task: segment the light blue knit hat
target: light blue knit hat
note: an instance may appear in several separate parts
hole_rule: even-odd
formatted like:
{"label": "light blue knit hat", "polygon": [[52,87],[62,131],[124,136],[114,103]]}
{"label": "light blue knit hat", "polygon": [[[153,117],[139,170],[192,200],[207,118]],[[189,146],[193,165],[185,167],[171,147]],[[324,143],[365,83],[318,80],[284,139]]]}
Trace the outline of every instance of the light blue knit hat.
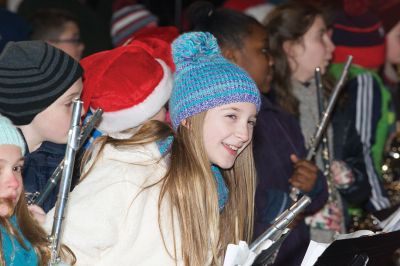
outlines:
{"label": "light blue knit hat", "polygon": [[217,43],[216,39],[212,34],[204,32],[190,32],[182,35],[173,42],[172,47],[173,60],[176,66],[174,85],[169,103],[169,107],[173,128],[177,129],[182,120],[207,110],[226,104],[241,102],[247,102],[255,104],[258,112],[261,102],[259,92],[256,85],[246,72],[223,57]]}
{"label": "light blue knit hat", "polygon": [[26,154],[25,153],[25,143],[22,136],[21,135],[17,128],[13,125],[9,119],[5,117],[0,115],[0,145],[10,144],[11,145],[15,145],[21,148],[22,155]]}

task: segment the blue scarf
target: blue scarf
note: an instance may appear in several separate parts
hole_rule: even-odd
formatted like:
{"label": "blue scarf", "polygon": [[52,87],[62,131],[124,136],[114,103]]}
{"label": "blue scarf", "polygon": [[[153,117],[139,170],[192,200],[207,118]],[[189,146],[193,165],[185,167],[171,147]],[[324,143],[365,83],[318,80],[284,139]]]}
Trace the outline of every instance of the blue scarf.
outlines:
{"label": "blue scarf", "polygon": [[18,231],[22,237],[24,243],[28,250],[25,250],[15,237],[9,234],[5,228],[0,224],[0,228],[2,239],[2,244],[5,261],[7,266],[28,266],[32,265],[37,266],[38,264],[38,258],[32,246],[27,239],[23,236],[21,232],[15,215],[8,219],[11,223]]}
{"label": "blue scarf", "polygon": [[[94,140],[103,135],[103,133],[95,127],[92,131],[89,137],[82,146],[85,149],[83,150],[88,150],[94,141]],[[89,109],[84,120],[84,123],[82,124],[86,124],[90,119],[92,115],[93,117],[93,112]]]}
{"label": "blue scarf", "polygon": [[[218,166],[214,165],[211,165],[211,169],[217,184],[218,200],[220,213],[222,211],[228,199],[229,191],[224,180],[220,170]],[[163,140],[157,142],[158,147],[160,152],[163,156],[167,154],[170,150],[173,140],[173,136],[169,136],[169,137]]]}

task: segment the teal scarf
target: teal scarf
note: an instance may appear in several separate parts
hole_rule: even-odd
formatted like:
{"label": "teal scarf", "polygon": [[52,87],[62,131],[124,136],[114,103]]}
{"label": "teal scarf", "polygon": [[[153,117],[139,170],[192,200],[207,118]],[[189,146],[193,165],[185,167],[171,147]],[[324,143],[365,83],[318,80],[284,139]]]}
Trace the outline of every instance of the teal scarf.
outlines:
{"label": "teal scarf", "polygon": [[0,226],[1,235],[2,239],[2,244],[5,261],[7,266],[28,266],[32,265],[37,266],[38,264],[38,258],[32,246],[27,239],[23,236],[21,232],[15,215],[13,215],[9,220],[13,226],[17,229],[20,234],[21,235],[25,245],[29,249],[25,250],[20,244],[16,238],[8,233],[6,229],[1,225]]}
{"label": "teal scarf", "polygon": [[[218,200],[220,213],[222,211],[228,199],[229,191],[224,180],[220,170],[218,166],[215,165],[211,165],[211,169],[214,175],[217,184]],[[173,140],[173,136],[169,136],[169,137],[161,141],[158,141],[157,144],[160,152],[163,156],[169,153]]]}

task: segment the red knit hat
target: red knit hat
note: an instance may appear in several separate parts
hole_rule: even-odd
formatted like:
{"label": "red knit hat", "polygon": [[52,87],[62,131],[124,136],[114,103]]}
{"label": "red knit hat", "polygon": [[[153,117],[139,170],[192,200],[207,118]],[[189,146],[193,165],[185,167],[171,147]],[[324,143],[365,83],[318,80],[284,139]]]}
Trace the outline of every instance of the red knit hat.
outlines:
{"label": "red knit hat", "polygon": [[82,93],[82,98],[86,111],[89,106],[93,110],[97,108],[102,108],[104,112],[101,122],[97,128],[106,133],[118,132],[138,126],[156,114],[166,103],[170,96],[172,88],[172,74],[171,69],[174,67],[172,63],[170,43],[163,40],[152,37],[146,37],[135,40],[128,45],[97,53],[82,59],[81,63],[84,69],[84,89]]}
{"label": "red knit hat", "polygon": [[368,68],[378,68],[384,63],[385,57],[385,48],[384,31],[380,20],[364,6],[362,4],[363,1],[348,1],[352,5],[344,5],[344,10],[338,13],[334,21],[332,40],[336,47],[333,57],[333,63],[344,63],[349,55],[353,55],[353,63]]}

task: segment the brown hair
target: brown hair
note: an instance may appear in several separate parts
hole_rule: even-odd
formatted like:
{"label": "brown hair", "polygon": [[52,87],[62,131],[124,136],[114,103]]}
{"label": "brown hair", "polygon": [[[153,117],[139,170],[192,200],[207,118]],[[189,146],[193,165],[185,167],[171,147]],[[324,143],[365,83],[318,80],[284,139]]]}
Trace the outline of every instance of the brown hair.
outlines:
{"label": "brown hair", "polygon": [[[30,212],[27,207],[27,203],[24,195],[26,194],[22,191],[20,198],[15,208],[14,214],[15,213],[19,228],[23,235],[31,244],[34,250],[38,257],[39,265],[47,265],[50,259],[50,254],[49,241],[46,233],[33,217],[31,216]],[[7,231],[11,236],[15,237],[21,246],[25,249],[27,249],[22,237],[18,230],[10,223],[8,217],[0,217],[0,223]],[[75,257],[70,249],[63,245],[61,251],[61,257],[67,259],[74,265],[76,261]],[[5,266],[5,261],[1,238],[2,238],[0,234],[0,264]]]}
{"label": "brown hair", "polygon": [[[269,14],[264,22],[268,34],[269,44],[269,50],[274,62],[274,73],[273,80],[275,91],[277,104],[290,113],[299,116],[299,103],[291,91],[292,87],[291,83],[292,73],[287,56],[284,50],[283,45],[286,41],[301,42],[304,34],[309,30],[317,16],[321,16],[327,23],[328,19],[326,13],[316,5],[308,3],[303,3],[292,2],[281,5],[276,8]],[[327,78],[324,82],[324,87],[330,90],[331,86],[331,80]]]}
{"label": "brown hair", "polygon": [[163,198],[168,197],[177,215],[181,229],[181,251],[183,259],[185,265],[205,265],[210,263],[219,265],[223,263],[222,259],[226,248],[229,243],[236,243],[240,240],[250,241],[252,234],[255,181],[254,164],[252,154],[252,142],[247,146],[238,157],[232,169],[226,170],[221,170],[223,176],[229,190],[229,199],[223,211],[219,214],[218,197],[215,178],[210,168],[210,163],[203,144],[203,123],[206,113],[204,112],[186,119],[190,127],[179,126],[172,147],[170,168],[162,185],[159,203],[159,207]]}
{"label": "brown hair", "polygon": [[51,8],[42,8],[44,9],[39,9],[35,12],[29,17],[29,21],[32,25],[31,40],[48,40],[50,41],[57,40],[60,36],[65,30],[66,24],[69,22],[75,23],[78,28],[79,26],[78,19],[74,15],[68,11],[63,9]]}

